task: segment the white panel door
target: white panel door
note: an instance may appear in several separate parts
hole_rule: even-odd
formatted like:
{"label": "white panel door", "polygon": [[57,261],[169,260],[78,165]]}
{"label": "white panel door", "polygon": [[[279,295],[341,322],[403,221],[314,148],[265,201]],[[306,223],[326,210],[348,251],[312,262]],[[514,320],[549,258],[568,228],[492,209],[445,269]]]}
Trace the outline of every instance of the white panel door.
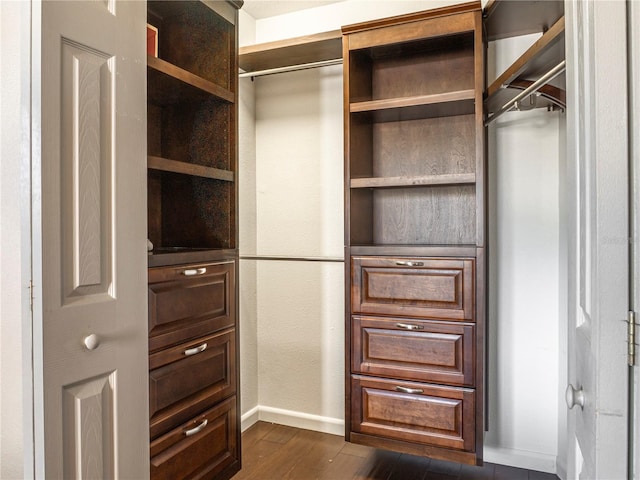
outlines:
{"label": "white panel door", "polygon": [[148,402],[146,249],[146,78],[145,43],[146,3],[140,1],[99,0],[71,2],[46,1],[33,3],[34,63],[39,49],[41,71],[34,65],[34,109],[41,108],[40,123],[35,113],[33,193],[34,221],[34,278],[37,290],[34,322],[36,333],[36,384],[40,375],[43,388],[40,401],[36,392],[37,444],[36,477],[69,479],[148,478]]}
{"label": "white panel door", "polygon": [[565,5],[567,21],[567,68],[568,118],[567,131],[570,220],[569,233],[569,381],[573,388],[567,390],[567,404],[577,403],[569,413],[567,477],[571,479],[627,479],[628,376],[625,320],[629,306],[629,262],[627,102],[626,2],[603,2],[590,0],[582,2],[566,1]]}

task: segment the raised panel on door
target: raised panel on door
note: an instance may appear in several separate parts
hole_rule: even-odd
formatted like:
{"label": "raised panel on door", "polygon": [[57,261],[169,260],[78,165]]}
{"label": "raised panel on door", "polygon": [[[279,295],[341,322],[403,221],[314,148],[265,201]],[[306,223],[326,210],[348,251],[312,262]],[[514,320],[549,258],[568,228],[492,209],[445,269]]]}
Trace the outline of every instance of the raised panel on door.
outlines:
{"label": "raised panel on door", "polygon": [[352,321],[352,372],[379,376],[457,385],[473,386],[475,365],[474,346],[474,325],[400,318],[368,317],[353,316]]}
{"label": "raised panel on door", "polygon": [[153,268],[149,270],[149,350],[153,351],[225,328],[233,326],[235,322],[235,263],[230,261],[221,263]]}
{"label": "raised panel on door", "polygon": [[353,313],[424,317],[452,320],[474,321],[474,276],[474,259],[387,257],[353,257],[351,261],[351,301]]}
{"label": "raised panel on door", "polygon": [[189,418],[208,406],[235,393],[236,385],[236,364],[235,331],[233,330],[202,338],[150,355],[149,360],[150,417],[151,439]]}
{"label": "raised panel on door", "polygon": [[351,427],[353,432],[372,435],[390,439],[466,451],[475,451],[475,392],[471,389],[438,386],[414,382],[399,381],[354,375],[351,379],[352,388]]}
{"label": "raised panel on door", "polygon": [[151,480],[170,479],[214,479],[225,470],[232,473],[239,469],[239,454],[237,442],[236,397],[231,397],[213,408],[192,419],[151,442],[150,450],[151,460]]}

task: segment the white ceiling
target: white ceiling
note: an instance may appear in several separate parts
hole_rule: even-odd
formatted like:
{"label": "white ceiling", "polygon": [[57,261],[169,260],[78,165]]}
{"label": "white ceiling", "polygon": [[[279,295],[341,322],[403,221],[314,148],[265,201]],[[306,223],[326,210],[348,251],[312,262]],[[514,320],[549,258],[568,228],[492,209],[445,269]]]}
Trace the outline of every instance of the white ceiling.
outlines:
{"label": "white ceiling", "polygon": [[242,9],[251,16],[256,19],[260,19],[311,8],[340,2],[345,0],[245,0]]}

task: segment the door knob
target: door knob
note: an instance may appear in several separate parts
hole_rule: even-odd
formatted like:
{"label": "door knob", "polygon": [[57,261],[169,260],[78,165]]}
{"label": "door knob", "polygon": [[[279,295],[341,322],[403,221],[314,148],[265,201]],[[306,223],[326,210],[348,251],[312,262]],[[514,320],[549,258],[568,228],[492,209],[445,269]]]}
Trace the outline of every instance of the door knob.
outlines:
{"label": "door knob", "polygon": [[88,350],[94,350],[100,345],[100,341],[97,335],[95,334],[90,334],[90,335],[84,338],[83,342],[85,346]]}
{"label": "door knob", "polygon": [[565,395],[566,402],[569,409],[572,409],[575,405],[579,405],[582,410],[585,404],[585,397],[584,393],[582,389],[574,389],[573,385],[569,384],[566,390]]}

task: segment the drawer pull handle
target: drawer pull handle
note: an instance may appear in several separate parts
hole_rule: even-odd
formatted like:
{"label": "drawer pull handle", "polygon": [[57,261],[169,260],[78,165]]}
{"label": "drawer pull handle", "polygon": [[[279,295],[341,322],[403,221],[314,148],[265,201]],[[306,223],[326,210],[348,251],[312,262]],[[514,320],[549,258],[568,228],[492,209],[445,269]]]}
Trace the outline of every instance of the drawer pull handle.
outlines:
{"label": "drawer pull handle", "polygon": [[205,419],[199,424],[199,425],[191,429],[184,431],[184,435],[188,437],[198,433],[204,429],[207,425],[209,420]]}
{"label": "drawer pull handle", "polygon": [[188,276],[194,276],[206,274],[207,270],[204,266],[200,268],[194,269],[187,269],[183,271],[183,275]]}
{"label": "drawer pull handle", "polygon": [[410,324],[400,323],[396,323],[396,327],[403,329],[412,331],[413,330],[423,330],[425,326],[420,325]]}
{"label": "drawer pull handle", "polygon": [[420,267],[424,265],[424,262],[408,261],[398,261],[397,260],[396,265],[401,266],[416,267]]}
{"label": "drawer pull handle", "polygon": [[185,350],[184,353],[185,356],[189,356],[197,354],[203,352],[208,347],[207,343],[203,343],[197,347]]}
{"label": "drawer pull handle", "polygon": [[411,394],[421,394],[423,393],[423,389],[415,388],[410,388],[399,386],[395,386],[395,390],[399,392]]}

